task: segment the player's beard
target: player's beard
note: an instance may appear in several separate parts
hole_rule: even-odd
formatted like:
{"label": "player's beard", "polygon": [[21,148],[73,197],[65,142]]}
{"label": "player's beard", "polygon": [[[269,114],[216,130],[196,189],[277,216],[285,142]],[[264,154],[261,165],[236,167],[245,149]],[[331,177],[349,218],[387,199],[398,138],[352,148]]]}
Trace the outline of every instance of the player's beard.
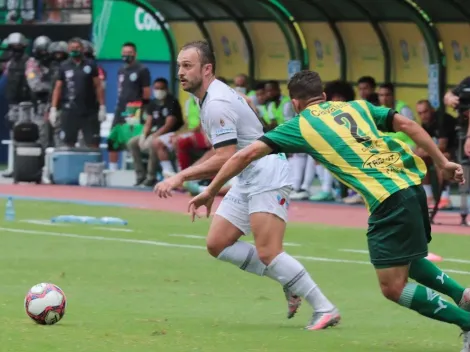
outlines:
{"label": "player's beard", "polygon": [[202,84],[202,78],[198,78],[191,81],[187,81],[187,85],[186,88],[182,88],[187,92],[193,94],[199,90],[201,88]]}

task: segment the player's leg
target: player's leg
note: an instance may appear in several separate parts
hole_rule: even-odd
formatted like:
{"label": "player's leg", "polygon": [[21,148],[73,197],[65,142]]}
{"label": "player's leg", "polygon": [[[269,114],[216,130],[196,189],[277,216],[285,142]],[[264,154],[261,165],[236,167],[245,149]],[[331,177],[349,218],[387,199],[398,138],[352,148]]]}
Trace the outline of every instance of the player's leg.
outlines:
{"label": "player's leg", "polygon": [[[243,270],[263,277],[267,271],[266,265],[260,260],[255,246],[244,241],[239,241],[240,236],[251,233],[251,229],[247,198],[244,194],[238,193],[237,186],[233,186],[228,192],[217,210],[211,225],[207,239],[207,249],[210,254],[220,260],[231,263]],[[300,303],[300,299],[292,295],[289,290],[283,290],[290,307],[290,313],[287,318],[293,317]],[[279,281],[276,277],[269,275],[265,275],[275,280]]]}
{"label": "player's leg", "polygon": [[131,154],[133,159],[134,168],[136,175],[136,182],[134,186],[138,186],[142,184],[145,180],[145,170],[142,158],[142,152],[139,144],[140,136],[135,136],[127,142],[127,147]]}
{"label": "player's leg", "polygon": [[307,160],[307,155],[302,153],[294,153],[289,159],[289,163],[291,171],[291,180],[293,185],[294,191],[291,195],[291,200],[300,200],[309,198],[308,190],[302,189],[302,183]]}
{"label": "player's leg", "polygon": [[[470,310],[470,289],[465,288],[445,273],[433,263],[425,258],[420,258],[411,262],[409,269],[409,277],[423,285],[451,297],[455,303],[466,310]],[[423,227],[426,235],[427,241],[431,241],[431,226],[428,214],[429,214],[426,197],[427,195],[423,188],[417,188],[419,205],[421,212],[421,218],[423,222]]]}
{"label": "player's leg", "polygon": [[386,200],[374,211],[369,220],[368,243],[371,261],[376,270],[382,293],[386,298],[429,318],[457,325],[462,328],[465,332],[470,330],[470,313],[454,305],[443,300],[438,293],[427,287],[414,283],[408,282],[408,269],[411,263],[423,259],[427,254],[427,245],[429,238],[421,215],[421,203],[426,201],[424,193],[421,187],[411,187],[394,194]]}
{"label": "player's leg", "polygon": [[234,264],[241,269],[258,275],[263,277],[266,267],[259,259],[254,245],[238,240],[243,234],[249,234],[251,230],[249,222],[248,206],[246,197],[238,193],[235,189],[231,189],[224,198],[217,210],[210,227],[206,242],[208,252],[214,257],[220,260]]}
{"label": "player's leg", "polygon": [[74,115],[70,110],[63,110],[61,114],[61,127],[63,134],[63,141],[66,146],[74,148],[77,141],[80,128],[79,117]]}
{"label": "player's leg", "polygon": [[293,293],[287,296],[290,304],[288,314],[294,314],[300,303],[296,297],[303,297],[312,306],[314,313],[311,321],[306,328],[312,330],[322,329],[338,324],[340,319],[339,313],[336,308],[323,294],[301,263],[283,250],[283,241],[287,218],[288,198],[291,188],[286,187],[280,190],[265,192],[251,196],[249,204],[250,221],[259,258],[267,267],[265,275],[279,282],[287,293]]}
{"label": "player's leg", "polygon": [[81,128],[86,146],[90,148],[99,148],[100,140],[100,123],[97,114],[93,114],[88,116],[81,121],[82,123]]}
{"label": "player's leg", "polygon": [[163,174],[165,177],[169,177],[175,174],[176,172],[170,159],[169,147],[171,149],[170,138],[174,133],[168,133],[155,138],[154,138],[152,142],[152,147],[161,165]]}

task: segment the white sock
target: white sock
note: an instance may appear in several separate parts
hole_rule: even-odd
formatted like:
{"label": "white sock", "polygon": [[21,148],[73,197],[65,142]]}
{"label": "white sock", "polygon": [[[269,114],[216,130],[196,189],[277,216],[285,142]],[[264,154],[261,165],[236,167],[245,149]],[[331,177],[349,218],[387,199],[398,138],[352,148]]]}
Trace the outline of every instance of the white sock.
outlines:
{"label": "white sock", "polygon": [[450,196],[450,185],[447,185],[443,191],[442,192],[441,198],[444,199],[448,199]]}
{"label": "white sock", "polygon": [[218,259],[227,262],[231,263],[235,265],[241,269],[255,274],[261,276],[265,275],[266,267],[260,260],[257,253],[255,246],[249,243],[242,241],[237,241],[231,246],[227,247],[219,254]]}
{"label": "white sock", "polygon": [[113,171],[117,171],[118,169],[118,163],[112,162],[110,162],[109,165],[109,170]]}
{"label": "white sock", "polygon": [[322,183],[322,192],[331,193],[332,191],[332,190],[334,179],[331,173],[325,167],[324,171]]}
{"label": "white sock", "polygon": [[306,158],[307,154],[293,154],[291,158],[289,158],[289,162],[291,170],[291,180],[293,184],[294,190],[294,191],[298,191],[301,189],[303,177],[307,159]]}
{"label": "white sock", "polygon": [[306,160],[306,164],[304,172],[303,183],[301,187],[303,189],[307,191],[309,191],[309,190],[313,183],[313,181],[315,177],[315,162],[313,158],[311,156],[307,155]]}
{"label": "white sock", "polygon": [[324,172],[325,169],[324,169],[323,165],[319,164],[316,164],[316,175],[317,175],[319,180],[321,181],[323,180]]}
{"label": "white sock", "polygon": [[304,297],[307,302],[311,305],[316,312],[327,312],[332,311],[335,307],[323,294],[317,285],[310,276],[301,263],[283,251],[267,267],[266,273],[265,275],[274,279],[282,284],[283,286],[296,295]]}
{"label": "white sock", "polygon": [[426,196],[429,198],[433,197],[433,195],[432,188],[430,184],[425,184],[427,185],[423,185],[423,187],[425,191]]}
{"label": "white sock", "polygon": [[172,161],[166,160],[162,161],[160,161],[161,166],[163,171],[171,172],[171,173],[175,172],[175,171],[171,162]]}

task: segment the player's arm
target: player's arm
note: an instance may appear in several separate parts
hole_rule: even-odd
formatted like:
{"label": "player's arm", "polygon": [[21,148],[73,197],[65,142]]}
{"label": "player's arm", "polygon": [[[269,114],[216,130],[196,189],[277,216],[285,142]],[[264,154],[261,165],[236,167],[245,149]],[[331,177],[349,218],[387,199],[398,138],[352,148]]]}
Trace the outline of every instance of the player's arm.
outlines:
{"label": "player's arm", "polygon": [[140,75],[140,81],[142,88],[142,99],[145,105],[150,100],[151,94],[151,86],[150,88],[151,82],[151,77],[149,69],[145,67],[141,70]]}
{"label": "player's arm", "polygon": [[252,162],[272,153],[274,151],[264,142],[259,140],[234,154],[222,167],[208,187],[207,192],[213,196],[217,195],[222,187],[231,179],[239,174]]}
{"label": "player's arm", "polygon": [[94,64],[92,67],[92,73],[91,71],[94,86],[96,94],[96,96],[100,106],[101,107],[105,105],[104,96],[104,92],[102,82],[99,76],[98,67]]}
{"label": "player's arm", "polygon": [[53,108],[57,108],[59,101],[60,98],[62,94],[63,83],[65,80],[65,73],[64,68],[60,67],[57,79],[55,83],[55,86],[53,90],[51,103],[51,107]]}
{"label": "player's arm", "polygon": [[215,154],[204,162],[198,165],[190,167],[182,171],[180,175],[183,181],[195,180],[209,178],[216,174],[227,160],[231,158],[236,153],[237,137],[237,125],[235,113],[231,110],[229,106],[218,101],[211,101],[206,108],[206,116],[211,142],[215,150]]}
{"label": "player's arm", "polygon": [[392,118],[391,124],[394,131],[399,132],[403,132],[409,136],[416,144],[418,146],[424,150],[433,160],[436,166],[442,169],[448,161],[448,160],[426,131],[418,124],[401,115],[395,113]]}

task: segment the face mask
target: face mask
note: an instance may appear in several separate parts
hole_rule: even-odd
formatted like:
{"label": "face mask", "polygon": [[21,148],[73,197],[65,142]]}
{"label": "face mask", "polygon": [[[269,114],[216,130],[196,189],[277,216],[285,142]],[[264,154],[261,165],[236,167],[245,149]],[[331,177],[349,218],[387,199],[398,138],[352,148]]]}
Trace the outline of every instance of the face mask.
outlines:
{"label": "face mask", "polygon": [[156,99],[160,100],[164,100],[166,98],[167,94],[168,93],[164,90],[154,90],[154,95]]}
{"label": "face mask", "polygon": [[82,52],[79,50],[72,50],[69,52],[69,56],[73,58],[80,58],[82,56]]}
{"label": "face mask", "polygon": [[134,58],[134,56],[132,55],[123,55],[122,58],[123,61],[129,64],[129,63],[133,62]]}
{"label": "face mask", "polygon": [[238,93],[245,94],[246,94],[246,90],[248,90],[244,87],[236,87],[234,88]]}

